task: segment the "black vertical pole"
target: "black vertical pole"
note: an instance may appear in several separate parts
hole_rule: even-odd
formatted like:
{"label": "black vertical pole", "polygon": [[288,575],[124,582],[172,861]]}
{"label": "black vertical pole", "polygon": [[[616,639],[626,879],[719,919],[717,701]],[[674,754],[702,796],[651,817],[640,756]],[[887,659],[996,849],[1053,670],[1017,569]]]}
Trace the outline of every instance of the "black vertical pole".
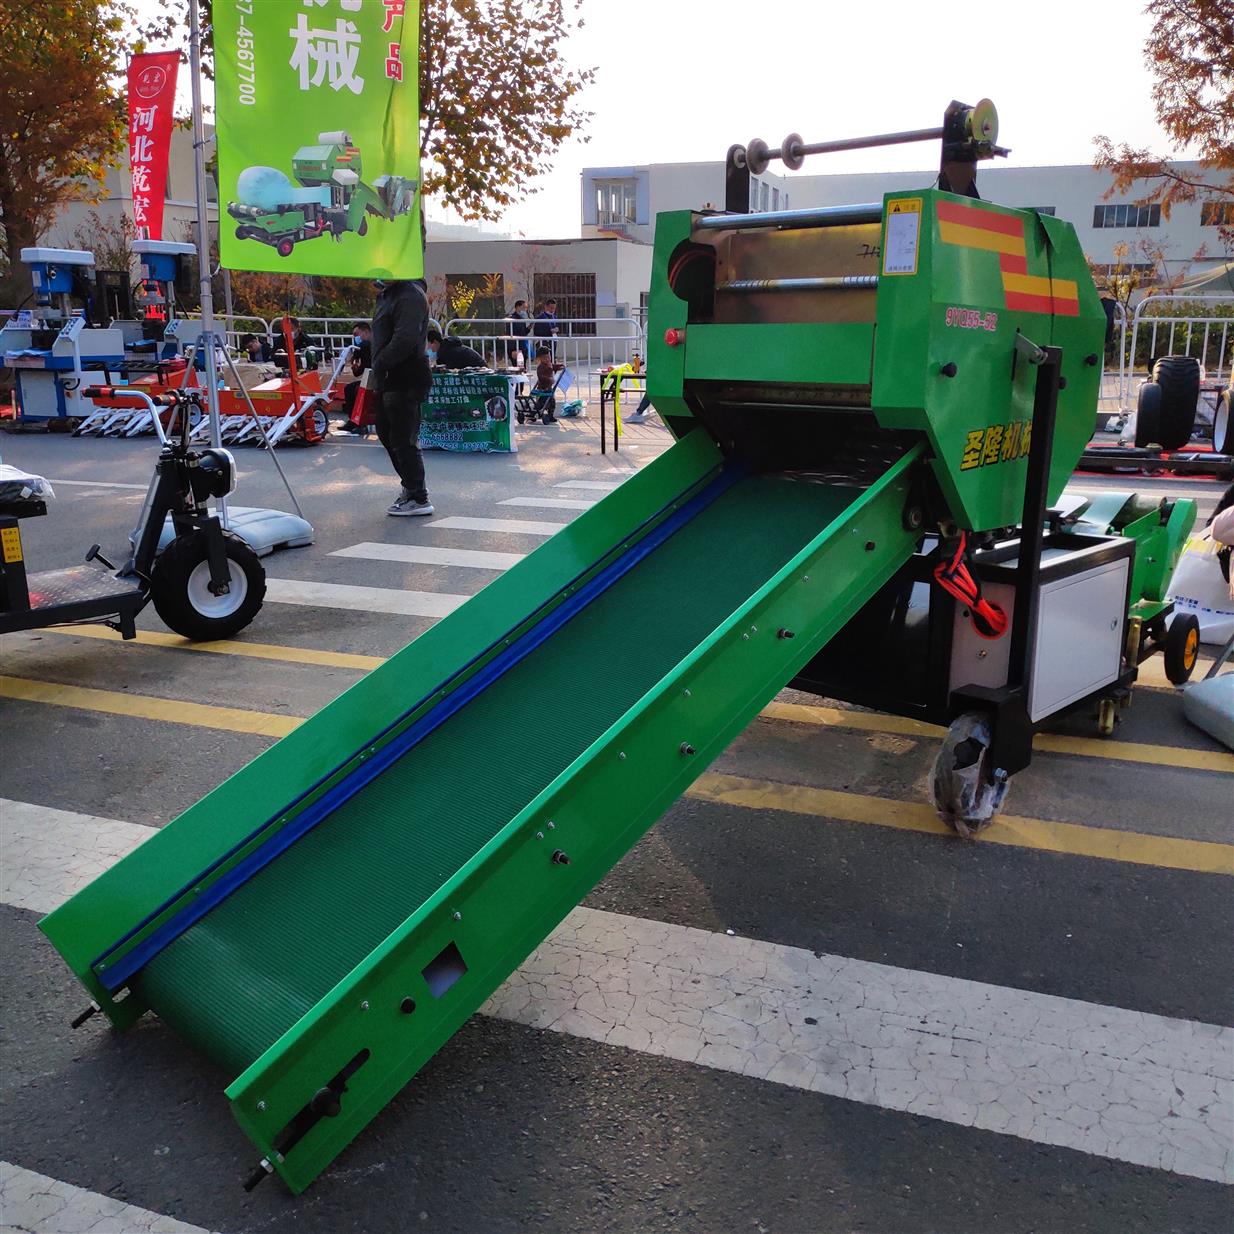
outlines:
{"label": "black vertical pole", "polygon": [[1031,424],[1031,438],[1025,487],[1017,565],[1015,606],[1011,633],[1009,686],[1021,688],[1026,712],[1034,657],[1040,586],[1040,568],[1048,498],[1049,476],[1061,373],[1061,348],[1044,347],[1044,359],[1038,367]]}

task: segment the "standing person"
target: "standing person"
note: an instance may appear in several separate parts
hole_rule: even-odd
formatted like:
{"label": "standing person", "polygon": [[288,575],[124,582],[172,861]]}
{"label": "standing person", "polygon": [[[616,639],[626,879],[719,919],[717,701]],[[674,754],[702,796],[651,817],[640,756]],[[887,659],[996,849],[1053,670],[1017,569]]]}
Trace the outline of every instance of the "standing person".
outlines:
{"label": "standing person", "polygon": [[542,311],[538,314],[532,331],[533,335],[538,341],[537,348],[548,347],[550,352],[555,354],[554,341],[558,335],[559,329],[556,313],[557,302],[554,298],[548,298],[543,304]]}
{"label": "standing person", "polygon": [[531,368],[532,348],[529,338],[531,332],[530,317],[525,299],[517,299],[509,316],[511,335],[514,341],[511,350],[511,354],[518,350],[525,357],[523,364],[516,367]]}
{"label": "standing person", "polygon": [[424,461],[417,441],[421,422],[421,405],[431,389],[431,373],[426,353],[429,307],[422,280],[377,282],[379,293],[372,326],[372,388],[379,400],[376,424],[378,436],[402,484],[399,497],[386,511],[391,516],[426,516],[435,513],[426,489]]}

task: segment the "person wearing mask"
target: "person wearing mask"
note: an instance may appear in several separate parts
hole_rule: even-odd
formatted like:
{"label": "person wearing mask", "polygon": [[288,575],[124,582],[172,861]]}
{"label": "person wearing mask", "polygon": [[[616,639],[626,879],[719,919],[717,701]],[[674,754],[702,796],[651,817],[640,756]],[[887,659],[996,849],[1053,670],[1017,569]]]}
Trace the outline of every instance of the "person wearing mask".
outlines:
{"label": "person wearing mask", "polygon": [[427,347],[430,359],[436,366],[444,369],[483,368],[487,367],[486,361],[481,354],[458,339],[451,337],[445,337],[435,328],[429,328],[427,332]]}
{"label": "person wearing mask", "polygon": [[343,400],[343,412],[344,420],[340,426],[344,431],[355,432],[360,430],[350,423],[364,372],[372,367],[372,326],[367,322],[356,322],[353,329],[352,352],[350,363],[352,374],[356,379],[345,386]]}
{"label": "person wearing mask", "polygon": [[544,303],[541,311],[536,318],[532,331],[533,336],[537,341],[537,349],[547,346],[552,354],[554,348],[553,340],[558,336],[559,328],[556,313],[557,301],[553,298],[549,298]]}
{"label": "person wearing mask", "polygon": [[531,330],[530,317],[525,299],[519,299],[515,302],[509,318],[512,339],[511,354],[517,351],[525,358],[522,364],[513,363],[512,367],[530,368],[533,354],[530,339]]}
{"label": "person wearing mask", "polygon": [[390,516],[426,516],[435,513],[427,492],[423,458],[418,443],[422,404],[431,388],[431,372],[426,352],[426,340],[429,310],[423,280],[378,282],[378,297],[372,325],[372,365],[371,388],[378,400],[376,423],[378,437],[402,483],[398,499],[386,510]]}
{"label": "person wearing mask", "polygon": [[251,363],[256,364],[270,363],[273,359],[273,351],[267,341],[250,333],[244,335],[240,340],[240,347],[244,359]]}

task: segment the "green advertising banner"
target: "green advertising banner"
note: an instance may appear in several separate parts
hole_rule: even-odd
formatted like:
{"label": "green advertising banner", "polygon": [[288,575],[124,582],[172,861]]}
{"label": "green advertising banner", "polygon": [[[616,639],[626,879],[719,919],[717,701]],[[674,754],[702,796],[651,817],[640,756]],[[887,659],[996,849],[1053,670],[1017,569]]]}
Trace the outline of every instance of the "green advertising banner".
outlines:
{"label": "green advertising banner", "polygon": [[221,264],[230,269],[349,277],[409,279],[423,277],[420,213],[418,64],[419,0],[213,0]]}
{"label": "green advertising banner", "polygon": [[422,448],[467,452],[517,452],[512,425],[513,382],[509,377],[490,373],[439,372],[434,374],[430,395],[423,405],[419,443]]}

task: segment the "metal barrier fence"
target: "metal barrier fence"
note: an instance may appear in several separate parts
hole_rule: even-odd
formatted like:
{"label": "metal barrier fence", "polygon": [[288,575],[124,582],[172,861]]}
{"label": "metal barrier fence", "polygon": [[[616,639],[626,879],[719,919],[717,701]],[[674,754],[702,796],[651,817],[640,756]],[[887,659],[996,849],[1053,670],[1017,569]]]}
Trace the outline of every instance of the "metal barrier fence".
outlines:
{"label": "metal barrier fence", "polygon": [[[505,367],[510,347],[519,342],[530,344],[533,352],[540,344],[551,343],[556,360],[566,365],[575,375],[577,389],[585,385],[589,400],[598,397],[601,369],[631,362],[635,351],[645,358],[645,335],[638,322],[630,318],[561,318],[556,321],[558,333],[552,340],[533,337],[516,339],[511,333],[509,318],[456,318],[445,323],[445,333],[458,337],[479,352],[492,367]],[[595,332],[581,333],[580,326]],[[533,318],[528,324],[534,328],[536,323]]]}
{"label": "metal barrier fence", "polygon": [[[1207,381],[1215,383],[1230,379],[1234,356],[1234,294],[1189,294],[1147,295],[1135,308],[1129,325],[1123,315],[1120,343],[1120,362],[1118,395],[1120,410],[1130,411],[1137,365],[1142,359],[1145,372],[1154,359],[1168,354],[1194,356],[1204,366]],[[1224,313],[1170,312],[1168,305],[1178,305],[1187,311],[1193,306],[1202,306],[1206,309],[1224,309]]]}
{"label": "metal barrier fence", "polygon": [[[632,318],[559,318],[556,322],[558,333],[551,341],[531,337],[524,340],[534,348],[544,341],[552,343],[555,359],[565,364],[574,374],[578,391],[585,387],[588,400],[599,398],[600,369],[630,363],[636,351],[645,358],[645,333],[639,321]],[[508,318],[454,318],[445,323],[445,332],[466,341],[494,367],[505,367],[511,344],[515,341]],[[329,363],[352,341],[356,318],[298,317],[302,330],[322,346]],[[222,330],[231,349],[239,351],[239,339],[249,332],[272,342],[276,339],[280,320],[249,316],[232,316],[229,329]]]}

